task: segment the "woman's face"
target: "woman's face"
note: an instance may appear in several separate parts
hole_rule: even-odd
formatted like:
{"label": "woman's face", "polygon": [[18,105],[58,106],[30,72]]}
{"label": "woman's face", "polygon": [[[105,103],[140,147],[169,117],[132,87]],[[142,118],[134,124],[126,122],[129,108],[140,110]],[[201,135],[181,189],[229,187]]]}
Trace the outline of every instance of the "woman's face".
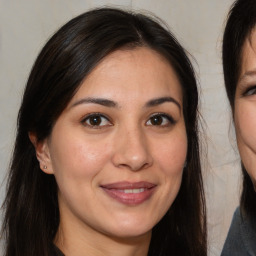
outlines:
{"label": "woman's face", "polygon": [[234,111],[234,117],[236,129],[237,141],[242,161],[247,171],[251,178],[255,188],[256,188],[256,30],[253,30],[250,36],[246,40],[243,47],[242,51],[241,68],[241,73],[238,81],[235,98]]}
{"label": "woman's face", "polygon": [[162,218],[174,201],[180,187],[187,150],[187,140],[183,114],[182,89],[174,70],[164,58],[154,51],[147,48],[138,48],[131,50],[119,50],[106,57],[88,76],[54,125],[51,136],[44,141],[42,146],[43,162],[48,168],[43,170],[55,176],[58,186],[59,205],[61,219],[60,230],[73,230],[75,234],[89,234],[92,238],[96,233],[117,237],[133,237],[143,235],[149,235],[152,228]]}

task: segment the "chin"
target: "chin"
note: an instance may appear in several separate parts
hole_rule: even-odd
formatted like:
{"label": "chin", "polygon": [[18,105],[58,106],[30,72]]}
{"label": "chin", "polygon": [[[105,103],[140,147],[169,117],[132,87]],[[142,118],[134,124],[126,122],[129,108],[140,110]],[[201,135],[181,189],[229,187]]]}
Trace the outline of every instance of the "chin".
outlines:
{"label": "chin", "polygon": [[138,238],[146,236],[151,235],[152,229],[152,227],[139,227],[135,225],[132,226],[132,227],[125,225],[121,225],[123,226],[120,226],[111,232],[107,233],[112,237],[115,237],[123,239],[129,239]]}

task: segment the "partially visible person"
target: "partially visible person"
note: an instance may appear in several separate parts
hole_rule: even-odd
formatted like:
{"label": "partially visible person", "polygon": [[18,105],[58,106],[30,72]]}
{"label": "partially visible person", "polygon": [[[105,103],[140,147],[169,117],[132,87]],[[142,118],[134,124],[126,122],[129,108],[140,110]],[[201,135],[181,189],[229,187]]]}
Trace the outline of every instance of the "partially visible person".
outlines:
{"label": "partially visible person", "polygon": [[36,61],[29,77],[19,113],[16,142],[10,170],[6,199],[4,204],[5,214],[3,229],[6,240],[5,256],[50,256],[57,255],[76,256],[87,255],[144,256],[148,255],[161,256],[203,256],[207,255],[205,205],[200,163],[197,125],[198,121],[198,96],[196,80],[192,66],[184,50],[171,33],[152,18],[143,15],[116,9],[103,8],[90,11],[71,20],[56,32],[43,48]]}
{"label": "partially visible person", "polygon": [[256,62],[256,0],[239,0],[234,2],[229,14],[224,34],[223,43],[223,65],[225,84],[228,98],[232,109],[238,147],[242,162],[243,182],[243,188],[240,201],[240,207],[235,211],[229,232],[221,255],[224,256],[250,256],[256,255],[256,156]]}

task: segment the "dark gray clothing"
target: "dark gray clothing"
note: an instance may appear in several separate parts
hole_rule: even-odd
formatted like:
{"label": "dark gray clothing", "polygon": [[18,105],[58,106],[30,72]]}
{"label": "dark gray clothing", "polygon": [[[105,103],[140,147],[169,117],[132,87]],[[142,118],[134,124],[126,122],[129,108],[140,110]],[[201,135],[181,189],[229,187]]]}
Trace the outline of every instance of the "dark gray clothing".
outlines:
{"label": "dark gray clothing", "polygon": [[240,208],[237,208],[234,214],[232,221],[226,240],[222,251],[221,256],[256,256],[256,229],[255,220],[251,220],[241,215],[241,213]]}

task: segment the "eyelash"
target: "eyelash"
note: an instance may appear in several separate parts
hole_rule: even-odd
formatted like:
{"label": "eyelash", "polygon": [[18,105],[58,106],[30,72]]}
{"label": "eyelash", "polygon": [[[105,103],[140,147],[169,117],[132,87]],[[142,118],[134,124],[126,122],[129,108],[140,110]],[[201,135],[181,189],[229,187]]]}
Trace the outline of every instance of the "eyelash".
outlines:
{"label": "eyelash", "polygon": [[[80,122],[85,126],[93,129],[99,129],[103,127],[110,126],[112,126],[113,125],[109,119],[109,118],[104,115],[100,113],[92,113],[88,115]],[[98,124],[89,124],[85,122],[90,121],[90,117],[92,122],[93,120],[91,119],[96,118],[100,118],[100,122],[99,126]],[[100,125],[102,121],[102,119],[104,119],[110,124]]]}
{"label": "eyelash", "polygon": [[[83,118],[81,122],[84,126],[94,129],[100,129],[104,127],[112,126],[113,124],[108,117],[100,113],[91,113]],[[172,125],[176,124],[176,122],[173,117],[164,113],[156,113],[152,115],[151,115],[147,121],[146,120],[146,125],[152,126],[156,126],[164,128],[164,127],[168,127]],[[99,123],[91,124],[93,123],[86,123],[91,121],[99,121]],[[156,122],[160,121],[161,123],[159,124],[152,124],[152,121],[156,121]],[[103,120],[104,118],[106,123],[107,122],[109,124],[101,124]],[[148,122],[151,122],[151,124],[148,124]],[[156,118],[155,119],[155,120],[152,119]],[[157,117],[158,119],[158,120],[156,119]],[[162,123],[164,123],[166,124],[162,124]]]}
{"label": "eyelash", "polygon": [[[159,118],[166,119],[168,123],[163,125],[161,124],[157,125],[159,124],[153,125],[152,123],[152,126],[156,126],[167,127],[171,125],[174,125],[176,122],[173,117],[164,113],[157,113],[152,115],[151,115],[149,119],[146,123],[147,124],[151,119],[151,122],[153,118]],[[161,120],[163,121],[165,120]]]}
{"label": "eyelash", "polygon": [[246,90],[243,94],[243,96],[250,96],[256,94],[256,86],[254,86],[256,85],[252,86],[246,89]]}

